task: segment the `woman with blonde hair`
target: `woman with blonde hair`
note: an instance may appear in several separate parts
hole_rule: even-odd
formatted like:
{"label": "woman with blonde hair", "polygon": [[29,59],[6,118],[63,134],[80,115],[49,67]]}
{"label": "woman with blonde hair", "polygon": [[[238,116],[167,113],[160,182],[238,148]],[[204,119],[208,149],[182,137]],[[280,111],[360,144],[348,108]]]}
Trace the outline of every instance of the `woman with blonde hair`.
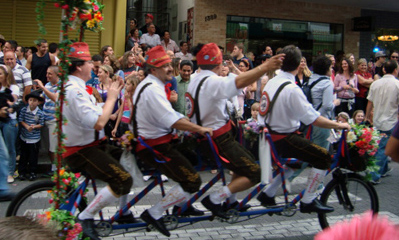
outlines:
{"label": "woman with blonde hair", "polygon": [[357,75],[358,81],[358,87],[359,91],[355,96],[355,109],[357,110],[361,110],[366,111],[367,104],[368,102],[367,98],[368,92],[370,86],[374,81],[373,77],[372,76],[368,71],[368,66],[366,58],[362,58],[358,60],[358,65],[357,69],[359,69],[354,73]]}
{"label": "woman with blonde hair", "polygon": [[295,80],[297,85],[302,88],[303,85],[308,82],[311,75],[312,74],[307,65],[307,62],[305,57],[302,57],[299,67],[297,75],[295,76]]}
{"label": "woman with blonde hair", "polygon": [[[18,124],[16,112],[8,114],[10,119],[6,122],[0,122],[0,129],[4,139],[6,147],[8,151],[9,159],[3,159],[0,161],[7,161],[9,167],[7,168],[8,174],[7,182],[10,183],[15,182],[13,177],[15,169],[16,163],[16,151],[15,144],[17,139],[18,131]],[[15,100],[9,105],[14,105],[16,102],[20,93],[19,88],[16,83],[14,77],[12,70],[9,66],[0,65],[0,92],[5,90],[10,89],[13,96]]]}

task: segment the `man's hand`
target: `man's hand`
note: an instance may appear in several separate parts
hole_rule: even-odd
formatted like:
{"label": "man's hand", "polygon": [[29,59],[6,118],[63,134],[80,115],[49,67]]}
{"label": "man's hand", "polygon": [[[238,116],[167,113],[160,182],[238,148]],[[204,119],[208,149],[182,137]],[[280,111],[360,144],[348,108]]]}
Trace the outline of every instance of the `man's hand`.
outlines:
{"label": "man's hand", "polygon": [[212,128],[203,127],[202,126],[198,132],[200,134],[204,136],[206,135],[207,132],[210,136],[213,136],[213,132]]}
{"label": "man's hand", "polygon": [[108,88],[107,96],[107,100],[110,99],[114,101],[116,101],[117,100],[121,90],[122,90],[124,83],[123,85],[123,80],[124,79],[120,78],[119,79],[112,83],[109,89]]}
{"label": "man's hand", "polygon": [[172,90],[171,92],[169,101],[172,103],[178,102],[177,101],[178,99],[178,95],[175,90]]}
{"label": "man's hand", "polygon": [[38,87],[41,89],[45,88],[44,87],[44,86],[41,80],[37,79],[34,79],[36,80],[32,80],[37,84],[37,88]]}
{"label": "man's hand", "polygon": [[258,68],[262,70],[265,66],[265,70],[262,71],[270,71],[280,69],[283,63],[284,58],[285,54],[280,54],[273,56],[273,57],[266,61],[258,67]]}
{"label": "man's hand", "polygon": [[338,123],[339,127],[338,125],[338,129],[345,129],[350,130],[351,128],[351,126],[347,123]]}

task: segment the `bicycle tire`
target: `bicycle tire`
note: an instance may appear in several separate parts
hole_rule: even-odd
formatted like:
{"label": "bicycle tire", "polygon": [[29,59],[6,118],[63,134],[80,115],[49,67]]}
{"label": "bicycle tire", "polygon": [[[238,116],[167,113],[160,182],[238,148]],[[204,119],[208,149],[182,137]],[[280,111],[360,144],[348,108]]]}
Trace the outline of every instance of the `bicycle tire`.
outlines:
{"label": "bicycle tire", "polygon": [[328,183],[323,192],[320,199],[321,202],[329,206],[334,207],[334,211],[330,213],[318,213],[319,222],[322,228],[323,229],[328,227],[339,221],[352,218],[356,214],[362,214],[371,209],[374,213],[378,213],[379,209],[379,205],[378,196],[373,186],[368,182],[364,181],[362,177],[354,173],[348,173],[343,175],[343,179],[348,190],[348,196],[350,199],[353,206],[352,210],[340,202],[337,194],[342,194],[340,183],[339,184],[340,179],[334,178]]}
{"label": "bicycle tire", "polygon": [[[38,213],[42,214],[42,212],[48,209],[53,205],[49,201],[51,197],[48,191],[53,189],[55,185],[54,181],[47,180],[43,180],[30,185],[21,190],[14,198],[10,203],[7,209],[6,213],[6,217],[15,216],[24,216],[28,215],[30,216],[34,216]],[[79,205],[79,210],[82,211],[86,206],[86,201],[81,201]]]}

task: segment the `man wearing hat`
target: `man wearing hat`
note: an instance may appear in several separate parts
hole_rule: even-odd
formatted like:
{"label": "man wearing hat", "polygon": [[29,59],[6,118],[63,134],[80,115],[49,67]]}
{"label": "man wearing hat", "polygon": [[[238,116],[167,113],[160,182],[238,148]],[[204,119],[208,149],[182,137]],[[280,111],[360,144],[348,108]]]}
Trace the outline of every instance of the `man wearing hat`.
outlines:
{"label": "man wearing hat", "polygon": [[[230,74],[226,77],[220,77],[218,76],[222,67],[222,54],[216,43],[210,43],[205,45],[199,44],[194,51],[199,66],[201,70],[191,81],[188,87],[187,92],[186,102],[191,102],[190,107],[186,107],[187,114],[193,122],[199,125],[213,129],[213,140],[219,151],[224,166],[234,172],[231,183],[219,190],[210,194],[202,200],[202,204],[215,215],[222,218],[227,218],[226,214],[221,206],[222,202],[228,198],[233,205],[237,205],[236,193],[247,189],[257,184],[260,180],[260,167],[255,161],[254,156],[235,140],[232,124],[229,120],[229,115],[226,108],[227,100],[238,95],[243,88],[251,84],[257,80],[268,71],[276,69],[281,65],[283,55],[278,55],[272,58],[268,61],[249,71],[239,74],[241,75]],[[204,144],[204,149],[208,154],[213,159],[209,144]],[[188,112],[187,109],[193,109]],[[198,109],[194,108],[198,105]]]}
{"label": "man wearing hat", "polygon": [[[148,33],[147,27],[148,29],[149,24],[153,24],[154,16],[152,14],[148,13],[146,13],[145,16],[145,24],[144,26],[140,28],[140,30],[142,33],[143,34]],[[157,34],[161,37],[164,35],[161,35],[162,33],[161,29],[157,26],[154,23],[155,29],[155,34]]]}
{"label": "man wearing hat", "polygon": [[386,54],[382,51],[378,51],[375,55],[376,60],[375,65],[375,71],[374,80],[377,80],[381,78],[384,74],[383,70],[383,66],[386,60]]}
{"label": "man wearing hat", "polygon": [[[191,196],[191,194],[199,190],[201,183],[200,177],[188,160],[174,148],[171,142],[173,137],[172,133],[174,128],[184,131],[198,132],[203,135],[207,132],[212,134],[212,129],[199,126],[192,123],[181,114],[175,111],[168,100],[165,90],[165,83],[173,78],[173,70],[171,64],[171,60],[164,50],[162,46],[156,46],[147,52],[148,58],[146,62],[146,66],[149,74],[138,86],[133,97],[133,102],[135,107],[133,113],[133,128],[135,134],[139,139],[136,149],[137,154],[145,163],[154,167],[167,176],[180,184],[173,187],[162,200],[152,207],[144,212],[141,217],[146,223],[151,224],[166,236],[171,236],[163,222],[162,215],[164,211],[173,206],[176,212]],[[190,207],[182,214],[191,215],[203,215],[203,212]]]}
{"label": "man wearing hat", "polygon": [[39,91],[34,91],[29,94],[25,96],[25,100],[29,105],[21,109],[18,119],[19,123],[22,127],[20,136],[21,142],[21,153],[18,170],[20,176],[20,180],[24,180],[29,179],[31,182],[37,178],[35,172],[37,169],[39,150],[39,144],[41,137],[40,132],[42,131],[40,130],[44,125],[44,115],[43,111],[38,108],[39,104],[45,100],[41,97]]}
{"label": "man wearing hat", "polygon": [[[100,190],[94,199],[83,212],[79,214],[78,219],[82,224],[84,236],[95,240],[99,239],[98,234],[95,230],[93,218],[101,209],[114,203],[120,196],[128,194],[132,185],[132,179],[130,175],[118,162],[123,151],[116,147],[106,144],[103,129],[108,121],[120,93],[123,84],[118,81],[113,82],[108,90],[107,99],[102,107],[96,103],[95,98],[90,91],[86,91],[86,83],[91,77],[92,63],[88,45],[83,42],[77,42],[72,44],[69,55],[71,63],[69,69],[70,75],[65,87],[66,93],[65,97],[68,102],[63,105],[64,110],[63,114],[68,122],[68,124],[63,125],[63,132],[67,135],[64,141],[66,151],[63,156],[67,164],[73,169],[89,173],[91,177],[107,182],[107,186]],[[117,220],[120,222],[135,222],[132,213]]]}

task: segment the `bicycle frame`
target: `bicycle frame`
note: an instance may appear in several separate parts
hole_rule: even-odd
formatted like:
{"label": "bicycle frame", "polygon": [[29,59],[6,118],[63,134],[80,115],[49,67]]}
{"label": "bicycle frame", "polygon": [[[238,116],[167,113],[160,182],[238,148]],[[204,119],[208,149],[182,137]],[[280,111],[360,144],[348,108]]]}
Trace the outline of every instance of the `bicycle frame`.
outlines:
{"label": "bicycle frame", "polygon": [[[295,163],[300,160],[289,158],[283,159],[278,155],[272,140],[270,134],[266,134],[265,136],[270,144],[272,153],[272,158],[278,168],[273,174],[274,177],[281,173],[285,204],[280,206],[255,210],[249,210],[245,212],[239,212],[239,209],[249,202],[252,198],[262,191],[266,184],[262,183],[258,184],[234,209],[237,216],[247,216],[250,220],[252,216],[258,216],[266,214],[279,213],[284,212],[286,209],[291,208],[301,199],[305,191],[305,189],[300,192],[300,193],[289,202],[286,185],[283,165],[287,163]],[[118,220],[122,214],[136,204],[147,194],[158,185],[160,185],[162,196],[165,196],[165,189],[159,172],[151,172],[155,179],[145,188],[128,202],[123,208],[118,210],[109,220],[105,220],[101,212],[100,213],[100,220],[110,223],[113,230],[118,229],[124,229],[145,227],[148,225],[144,222],[112,225],[112,223]],[[219,171],[212,179],[187,201],[174,215],[179,216],[198,199],[202,196],[217,182],[221,179],[224,186],[226,185],[226,181],[223,167],[219,158],[213,146],[210,136],[208,135],[207,137],[216,161]],[[74,214],[91,179],[92,181],[94,191],[97,192],[94,179],[87,177],[74,192],[69,199],[69,203],[60,207],[62,209],[69,210]],[[206,220],[213,220],[213,215],[203,215],[205,216],[189,217],[178,217],[178,223],[193,223]],[[339,158],[341,153],[338,151],[333,158],[333,162],[327,173],[328,174],[339,166]],[[345,188],[337,194],[339,200],[351,204],[347,195],[347,194],[340,195],[343,191],[345,194]],[[206,167],[200,166],[194,168],[199,171],[213,169],[210,167]],[[340,140],[339,144],[345,144],[344,133]],[[167,216],[171,214],[168,211]]]}

